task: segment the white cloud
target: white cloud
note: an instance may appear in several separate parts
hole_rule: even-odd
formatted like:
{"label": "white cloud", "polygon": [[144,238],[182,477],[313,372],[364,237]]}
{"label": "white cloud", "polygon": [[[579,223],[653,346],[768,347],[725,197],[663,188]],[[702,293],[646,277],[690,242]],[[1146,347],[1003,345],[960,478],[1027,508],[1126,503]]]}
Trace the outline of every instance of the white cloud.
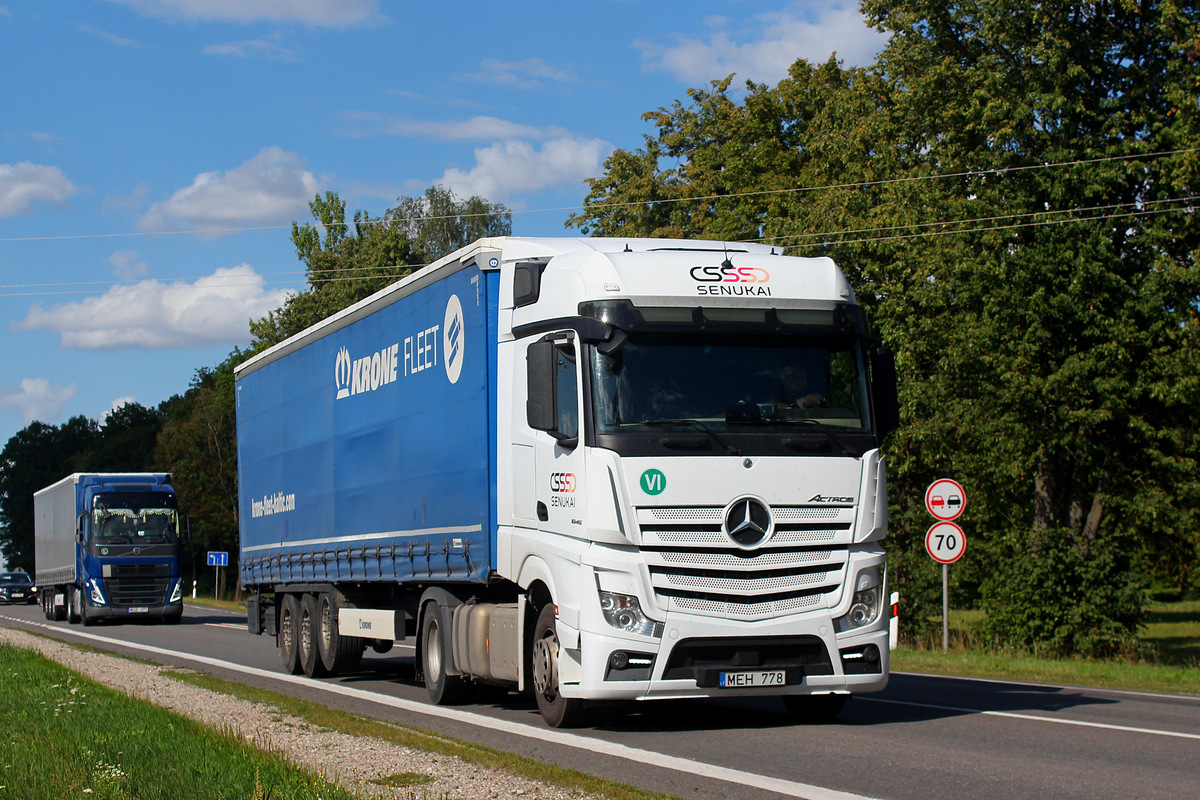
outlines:
{"label": "white cloud", "polygon": [[298,60],[296,53],[278,43],[279,36],[268,39],[245,40],[207,46],[203,51],[206,55],[231,56],[244,59],[249,58],[254,58],[287,62],[294,62]]}
{"label": "white cloud", "polygon": [[541,139],[565,133],[562,129],[546,130],[489,116],[477,116],[467,120],[450,121],[424,120],[407,120],[395,116],[373,112],[352,112],[345,116],[366,126],[356,134],[361,136],[382,135],[470,141],[493,141],[499,139]]}
{"label": "white cloud", "polygon": [[305,169],[306,161],[298,155],[273,146],[263,149],[251,159],[224,174],[215,171],[199,174],[188,187],[178,190],[167,200],[154,204],[139,222],[140,227],[147,230],[158,230],[179,226],[239,226],[280,223],[307,214],[309,201],[319,192],[318,182],[313,174]]}
{"label": "white cloud", "polygon": [[77,393],[77,384],[73,383],[66,387],[54,386],[47,379],[33,378],[24,378],[18,387],[0,387],[0,408],[16,409],[25,424],[35,420],[52,421],[60,417],[66,405]]}
{"label": "white cloud", "polygon": [[143,15],[172,21],[181,20],[192,21],[249,23],[262,21],[305,24],[309,26],[342,28],[380,22],[384,20],[378,10],[379,0],[109,0],[130,8]]}
{"label": "white cloud", "polygon": [[704,22],[713,32],[703,37],[674,36],[670,45],[639,38],[632,45],[641,52],[649,68],[664,71],[696,86],[737,72],[739,81],[750,80],[772,84],[785,77],[791,64],[801,57],[813,63],[823,63],[836,51],[839,59],[848,64],[864,66],[873,62],[886,43],[886,36],[870,27],[855,5],[836,5],[805,12],[809,3],[793,3],[784,10],[752,18],[751,23],[732,30],[730,18],[711,17]]}
{"label": "white cloud", "polygon": [[33,204],[39,201],[47,201],[61,204],[79,191],[58,167],[39,165],[25,161],[14,164],[0,164],[0,217],[11,216],[31,210]]}
{"label": "white cloud", "polygon": [[552,185],[581,182],[600,173],[603,160],[614,148],[604,140],[563,137],[544,142],[540,150],[527,142],[509,140],[474,150],[476,165],[469,170],[448,169],[437,182],[449,188],[461,197],[480,195],[494,202],[503,200],[515,194],[538,190]]}
{"label": "white cloud", "polygon": [[249,321],[279,307],[289,294],[283,289],[268,290],[262,277],[245,263],[236,267],[217,269],[214,274],[194,281],[167,283],[151,280],[115,286],[103,295],[50,308],[32,307],[24,320],[13,324],[16,330],[40,330],[60,333],[62,347],[89,350],[126,348],[143,349],[189,349],[220,345],[227,346],[247,342],[249,335]]}
{"label": "white cloud", "polygon": [[85,25],[76,25],[80,31],[96,36],[113,45],[119,47],[139,47],[136,41]]}
{"label": "white cloud", "polygon": [[481,71],[465,76],[468,80],[520,89],[542,89],[547,83],[562,84],[576,84],[579,79],[572,71],[549,64],[540,58],[531,58],[520,61],[501,61],[497,59],[488,58],[481,61]]}
{"label": "white cloud", "polygon": [[130,281],[145,275],[148,271],[147,264],[139,258],[139,253],[134,250],[122,250],[114,253],[108,259],[109,263],[113,265],[113,273],[120,281]]}

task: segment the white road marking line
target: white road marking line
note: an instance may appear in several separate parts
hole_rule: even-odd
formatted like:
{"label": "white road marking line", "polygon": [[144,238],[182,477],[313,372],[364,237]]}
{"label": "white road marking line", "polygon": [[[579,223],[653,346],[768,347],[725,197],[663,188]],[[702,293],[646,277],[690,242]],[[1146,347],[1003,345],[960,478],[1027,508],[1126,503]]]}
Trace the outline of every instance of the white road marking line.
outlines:
{"label": "white road marking line", "polygon": [[1196,740],[1200,740],[1200,734],[1127,726],[1051,717],[1013,712],[984,710],[888,699],[869,696],[857,695],[855,699],[863,701],[924,708],[970,714],[1001,717],[1065,725],[1179,738]]}
{"label": "white road marking line", "polygon": [[806,800],[873,800],[865,796],[714,765],[551,729],[491,718],[484,715],[455,708],[431,705],[273,671],[244,666],[212,658],[97,635],[25,620],[14,620],[56,632],[164,656],[173,657],[274,681],[281,681],[394,708],[412,713],[436,717],[559,745],[657,766]]}

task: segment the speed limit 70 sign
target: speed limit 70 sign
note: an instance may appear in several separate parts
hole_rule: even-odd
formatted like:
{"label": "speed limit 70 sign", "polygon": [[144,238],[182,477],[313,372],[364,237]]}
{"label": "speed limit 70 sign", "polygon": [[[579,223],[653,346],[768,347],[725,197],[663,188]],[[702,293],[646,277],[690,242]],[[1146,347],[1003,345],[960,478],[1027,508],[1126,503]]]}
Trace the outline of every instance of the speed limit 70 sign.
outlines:
{"label": "speed limit 70 sign", "polygon": [[964,555],[966,544],[966,537],[961,527],[954,523],[942,521],[934,524],[927,532],[925,542],[927,551],[934,560],[944,564],[950,564],[960,559]]}

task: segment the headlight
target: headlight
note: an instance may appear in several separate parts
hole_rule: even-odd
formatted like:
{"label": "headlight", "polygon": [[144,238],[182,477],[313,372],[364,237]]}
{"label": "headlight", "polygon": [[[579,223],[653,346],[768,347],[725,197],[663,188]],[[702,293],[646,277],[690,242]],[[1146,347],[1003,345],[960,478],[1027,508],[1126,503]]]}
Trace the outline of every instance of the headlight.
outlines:
{"label": "headlight", "polygon": [[868,626],[878,620],[882,609],[881,599],[882,587],[878,568],[870,568],[859,573],[855,582],[856,589],[849,610],[846,615],[835,620],[835,629],[839,633]]}
{"label": "headlight", "polygon": [[636,597],[612,592],[599,591],[601,608],[607,622],[615,628],[624,632],[646,636],[661,637],[664,623],[653,621],[645,616]]}
{"label": "headlight", "polygon": [[106,601],[98,580],[92,577],[88,582],[90,600],[95,605],[101,606],[106,605]]}
{"label": "headlight", "polygon": [[175,580],[174,588],[169,599],[168,604],[171,604],[181,602],[182,596],[182,580]]}

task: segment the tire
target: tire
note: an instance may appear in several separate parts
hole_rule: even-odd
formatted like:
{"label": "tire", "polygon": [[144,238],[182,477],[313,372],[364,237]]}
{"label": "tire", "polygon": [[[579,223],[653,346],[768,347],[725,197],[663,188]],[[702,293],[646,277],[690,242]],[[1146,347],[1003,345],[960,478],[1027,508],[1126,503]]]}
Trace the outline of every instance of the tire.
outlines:
{"label": "tire", "polygon": [[300,605],[295,595],[287,594],[283,598],[279,608],[279,618],[277,636],[277,643],[284,672],[290,674],[300,674],[301,668],[297,647],[299,628]]}
{"label": "tire", "polygon": [[539,711],[547,724],[555,728],[578,727],[586,722],[587,710],[583,700],[565,697],[560,694],[558,663],[560,646],[555,623],[556,616],[554,603],[547,603],[541,610],[537,618],[531,643],[531,670],[533,690]]}
{"label": "tire", "polygon": [[97,621],[96,617],[88,615],[88,611],[87,602],[82,593],[77,590],[75,594],[79,597],[78,604],[78,610],[79,620],[84,627],[89,627],[94,625]]}
{"label": "tire", "polygon": [[453,705],[465,703],[473,699],[475,686],[460,676],[447,675],[444,657],[444,637],[449,634],[443,628],[439,607],[436,603],[426,603],[423,615],[420,643],[425,685],[430,701],[435,705]]}
{"label": "tire", "polygon": [[799,722],[814,724],[826,724],[834,722],[837,717],[851,698],[851,694],[822,694],[818,695],[792,695],[784,696],[783,700],[790,714]]}
{"label": "tire", "polygon": [[38,592],[41,602],[43,614],[46,620],[53,621],[54,617],[53,604],[54,591],[51,587]]}
{"label": "tire", "polygon": [[327,673],[320,655],[318,642],[320,634],[319,616],[317,606],[317,599],[314,594],[308,593],[303,596],[300,604],[299,629],[296,637],[298,657],[302,671],[307,677],[314,678],[324,677]]}
{"label": "tire", "polygon": [[66,601],[66,617],[69,624],[75,624],[79,623],[83,616],[82,611],[83,600],[81,591],[76,587],[71,587],[68,591]]}
{"label": "tire", "polygon": [[328,673],[337,674],[355,669],[360,664],[363,652],[363,640],[356,637],[342,636],[339,631],[337,617],[338,605],[331,593],[321,593],[317,599],[318,648],[321,661]]}

